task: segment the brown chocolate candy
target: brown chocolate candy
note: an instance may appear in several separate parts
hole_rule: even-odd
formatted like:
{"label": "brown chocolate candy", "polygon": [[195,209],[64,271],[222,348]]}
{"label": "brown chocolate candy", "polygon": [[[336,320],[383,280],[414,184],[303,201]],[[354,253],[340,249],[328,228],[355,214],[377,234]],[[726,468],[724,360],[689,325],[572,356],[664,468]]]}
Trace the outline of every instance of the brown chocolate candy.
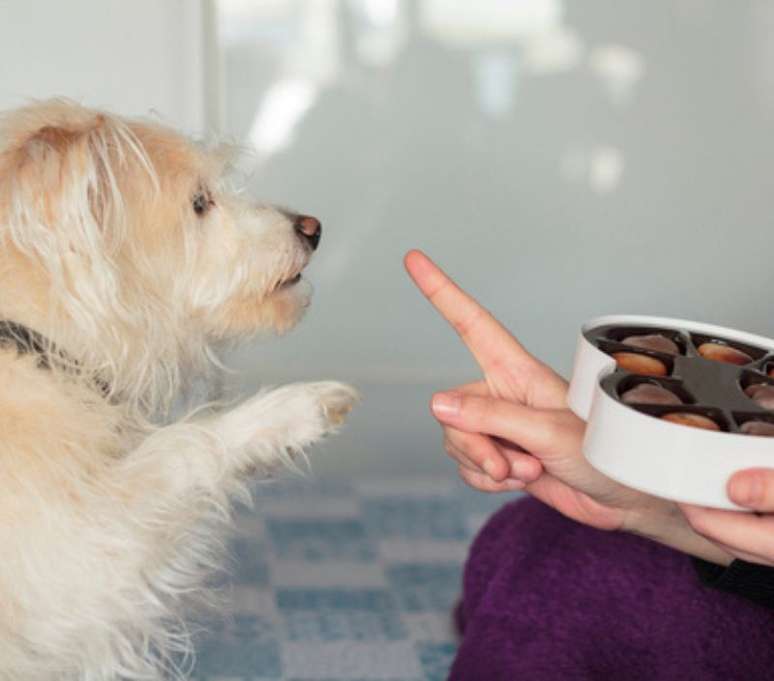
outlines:
{"label": "brown chocolate candy", "polygon": [[752,357],[748,354],[731,346],[715,342],[707,342],[700,345],[697,349],[699,354],[703,357],[710,360],[741,366],[752,362]]}
{"label": "brown chocolate candy", "polygon": [[644,349],[660,352],[667,354],[676,355],[680,353],[678,345],[672,339],[660,334],[647,334],[645,335],[634,335],[624,338],[621,342],[624,344]]}
{"label": "brown chocolate candy", "polygon": [[759,436],[774,437],[774,423],[766,421],[753,420],[743,423],[740,427],[740,431],[745,434]]}
{"label": "brown chocolate candy", "polygon": [[616,361],[619,368],[639,375],[666,376],[668,372],[666,364],[659,359],[642,354],[623,352],[616,352],[611,355]]}
{"label": "brown chocolate candy", "polygon": [[667,421],[678,424],[707,430],[720,431],[720,426],[712,419],[703,415],[689,412],[670,412],[661,416],[660,418]]}
{"label": "brown chocolate candy", "polygon": [[745,421],[738,429],[746,435],[759,435],[763,437],[774,437],[774,423],[770,423],[769,421]]}
{"label": "brown chocolate candy", "polygon": [[645,404],[668,405],[678,405],[683,403],[681,399],[674,393],[664,387],[650,383],[642,383],[630,389],[621,395],[622,401],[627,404]]}
{"label": "brown chocolate candy", "polygon": [[761,407],[768,410],[774,410],[774,385],[760,383],[750,385],[744,390],[745,394],[758,404]]}

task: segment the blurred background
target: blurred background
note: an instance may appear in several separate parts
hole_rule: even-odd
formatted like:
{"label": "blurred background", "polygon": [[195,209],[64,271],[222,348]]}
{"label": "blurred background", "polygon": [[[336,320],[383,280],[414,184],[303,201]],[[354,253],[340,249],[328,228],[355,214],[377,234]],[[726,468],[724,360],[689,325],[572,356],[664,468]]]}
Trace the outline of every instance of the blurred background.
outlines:
{"label": "blurred background", "polygon": [[317,292],[307,319],[287,338],[263,340],[230,358],[238,388],[249,392],[259,384],[332,377],[355,382],[366,398],[345,433],[314,458],[320,474],[452,473],[426,406],[432,390],[475,378],[477,372],[465,349],[406,280],[400,258],[411,246],[425,249],[541,357],[567,374],[579,325],[592,316],[611,313],[655,313],[715,322],[772,335],[772,191],[774,168],[774,5],[764,0],[662,0],[651,2],[532,0],[233,0],[46,3],[0,1],[0,106],[15,106],[28,98],[60,94],[125,113],[155,116],[200,137],[225,138],[252,150],[240,163],[240,178],[251,194],[321,217],[325,238],[309,273]]}
{"label": "blurred background", "polygon": [[0,109],[56,94],[129,115],[151,116],[200,138],[231,141],[243,149],[235,181],[256,197],[318,216],[325,226],[321,246],[308,272],[317,292],[303,324],[283,339],[265,338],[229,357],[231,390],[247,394],[266,384],[336,377],[356,384],[365,397],[342,434],[312,452],[314,476],[255,488],[256,508],[239,513],[228,577],[221,582],[228,616],[206,622],[196,646],[196,681],[444,681],[458,645],[450,614],[460,595],[460,574],[473,534],[506,498],[476,493],[458,482],[427,407],[431,392],[479,377],[476,367],[459,340],[408,282],[401,259],[409,248],[423,247],[540,357],[568,375],[580,324],[595,315],[633,313],[686,317],[774,336],[774,268],[774,4],[767,0],[250,0],[0,0]]}

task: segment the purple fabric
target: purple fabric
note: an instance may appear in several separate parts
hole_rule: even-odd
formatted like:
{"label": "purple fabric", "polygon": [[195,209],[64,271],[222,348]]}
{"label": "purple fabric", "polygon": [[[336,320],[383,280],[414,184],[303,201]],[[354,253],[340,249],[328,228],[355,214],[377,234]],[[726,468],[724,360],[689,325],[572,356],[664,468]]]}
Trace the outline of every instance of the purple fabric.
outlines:
{"label": "purple fabric", "polygon": [[713,681],[774,679],[774,612],[737,597],[702,586],[687,556],[643,539],[622,533],[602,532],[572,522],[532,498],[509,504],[492,517],[475,540],[465,570],[463,599],[458,612],[463,638],[449,678],[453,681],[604,681]]}

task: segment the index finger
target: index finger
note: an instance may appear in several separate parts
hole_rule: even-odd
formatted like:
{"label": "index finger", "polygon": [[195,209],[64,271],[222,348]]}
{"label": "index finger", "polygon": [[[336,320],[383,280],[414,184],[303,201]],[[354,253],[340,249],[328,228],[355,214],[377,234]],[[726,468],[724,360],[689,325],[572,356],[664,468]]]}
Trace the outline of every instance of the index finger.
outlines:
{"label": "index finger", "polygon": [[412,250],[405,256],[404,264],[410,276],[420,290],[442,316],[454,328],[470,351],[485,374],[508,360],[523,360],[532,358],[510,332],[497,321],[491,313],[478,304],[476,300],[466,293],[421,251]]}

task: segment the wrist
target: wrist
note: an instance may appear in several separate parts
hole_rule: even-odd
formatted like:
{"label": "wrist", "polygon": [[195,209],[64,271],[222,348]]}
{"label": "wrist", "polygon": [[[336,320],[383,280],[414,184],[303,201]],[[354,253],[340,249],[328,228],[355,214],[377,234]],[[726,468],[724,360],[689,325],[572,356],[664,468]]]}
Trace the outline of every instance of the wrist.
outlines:
{"label": "wrist", "polygon": [[621,530],[633,533],[692,556],[723,566],[730,564],[735,559],[732,554],[699,534],[692,528],[678,506],[674,503],[654,498],[652,502],[626,512]]}

